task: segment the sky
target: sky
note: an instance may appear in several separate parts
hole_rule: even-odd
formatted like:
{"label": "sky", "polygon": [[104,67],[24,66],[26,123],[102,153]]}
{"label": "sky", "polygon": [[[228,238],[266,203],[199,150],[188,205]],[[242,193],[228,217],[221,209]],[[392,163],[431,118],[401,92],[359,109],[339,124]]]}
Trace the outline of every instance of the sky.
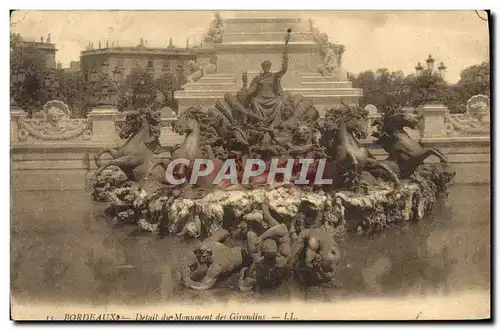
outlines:
{"label": "sky", "polygon": [[[381,68],[387,68],[392,71],[400,70],[407,74],[413,72],[417,61],[424,63],[428,55],[432,54],[437,64],[442,60],[447,67],[446,79],[452,83],[458,81],[461,70],[470,65],[478,64],[489,59],[489,41],[488,22],[483,20],[479,16],[486,18],[485,12],[465,11],[300,11],[296,12],[266,12],[263,16],[299,16],[305,20],[312,18],[316,27],[330,37],[330,41],[347,46],[343,58],[343,65],[346,70],[354,73]],[[93,41],[95,48],[100,39],[104,45],[106,40],[120,41],[120,45],[137,46],[141,37],[148,41],[149,46],[165,47],[172,37],[174,45],[185,47],[186,39],[201,41],[213,18],[213,11],[16,11],[11,14],[11,32],[19,33],[26,39],[40,40],[41,35],[46,39],[48,33],[58,49],[55,59],[68,68],[70,62],[79,60],[80,51],[84,50],[89,41]],[[234,16],[234,13],[222,11],[221,18]]]}

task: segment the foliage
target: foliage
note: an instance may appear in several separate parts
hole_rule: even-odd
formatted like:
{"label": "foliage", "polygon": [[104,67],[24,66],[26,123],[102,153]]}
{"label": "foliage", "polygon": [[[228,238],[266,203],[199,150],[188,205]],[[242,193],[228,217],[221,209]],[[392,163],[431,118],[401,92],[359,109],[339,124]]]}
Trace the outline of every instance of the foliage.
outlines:
{"label": "foliage", "polygon": [[91,110],[91,101],[89,97],[89,84],[86,83],[83,76],[80,72],[62,72],[59,76],[60,85],[61,89],[60,93],[61,95],[60,99],[67,104],[72,109],[74,117],[85,117],[87,113]]}
{"label": "foliage", "polygon": [[28,44],[21,44],[23,38],[18,34],[11,34],[10,45],[10,64],[11,96],[14,101],[30,115],[34,112],[41,110],[44,104],[50,100],[54,99],[58,99],[68,104],[75,117],[84,117],[89,106],[85,94],[87,87],[84,82],[83,77],[78,73],[70,73],[63,70],[48,69],[45,62],[44,54],[34,47]]}
{"label": "foliage", "polygon": [[374,104],[378,109],[389,103],[395,106],[402,105],[406,103],[408,96],[408,85],[403,73],[400,71],[390,73],[386,68],[376,69],[375,72],[371,70],[365,71],[357,75],[349,75],[350,80],[353,82],[353,87],[363,89],[363,95],[360,100],[360,106],[363,107],[369,104]]}
{"label": "foliage", "polygon": [[490,95],[490,67],[489,62],[484,62],[478,65],[469,66],[462,71],[460,81],[455,84],[448,84],[438,73],[425,71],[420,75],[410,74],[406,76],[400,71],[392,72],[385,68],[378,69],[374,71],[370,70],[357,74],[348,73],[348,79],[353,83],[353,87],[363,89],[363,95],[359,101],[361,108],[371,103],[383,111],[386,107],[395,108],[403,106],[417,107],[425,102],[438,102],[443,103],[453,112],[464,112],[469,98],[478,94]]}
{"label": "foliage", "polygon": [[174,97],[173,92],[180,89],[180,83],[173,74],[168,73],[160,78],[155,79],[150,73],[142,69],[135,69],[126,77],[123,83],[119,86],[118,109],[121,111],[128,108],[139,108],[147,106],[155,101],[158,92],[162,92],[164,96],[163,105],[176,110],[177,108],[177,103]]}
{"label": "foliage", "polygon": [[449,86],[439,74],[432,72],[428,72],[424,71],[421,75],[409,77],[407,83],[409,87],[408,104],[413,107],[417,107],[428,102],[433,102],[444,103],[449,90]]}
{"label": "foliage", "polygon": [[155,89],[153,77],[147,72],[141,69],[134,69],[125,79],[119,87],[119,94],[117,108],[121,111],[128,108],[137,108],[146,106],[153,102]]}
{"label": "foliage", "polygon": [[[21,45],[22,38],[18,35],[12,35],[10,46],[10,66],[11,96],[16,102],[20,106],[30,113],[36,108],[40,109],[44,102],[47,98],[43,82],[47,72],[44,61],[43,54],[39,53],[35,48],[28,45]],[[16,75],[24,75],[24,80],[18,80]]]}
{"label": "foliage", "polygon": [[490,87],[490,66],[489,62],[484,62],[478,65],[473,65],[466,68],[461,72],[459,82],[451,87],[445,101],[446,104],[452,112],[465,112],[467,102],[473,95],[482,94],[489,97],[491,92]]}

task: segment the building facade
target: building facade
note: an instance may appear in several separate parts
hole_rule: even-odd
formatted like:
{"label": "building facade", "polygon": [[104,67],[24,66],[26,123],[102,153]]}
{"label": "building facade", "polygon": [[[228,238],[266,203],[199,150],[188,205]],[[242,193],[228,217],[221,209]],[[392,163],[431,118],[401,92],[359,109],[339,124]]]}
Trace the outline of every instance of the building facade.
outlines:
{"label": "building facade", "polygon": [[71,61],[67,70],[65,71],[70,72],[76,72],[80,71],[80,62],[78,61]]}
{"label": "building facade", "polygon": [[44,59],[46,67],[50,69],[56,69],[57,67],[55,56],[57,51],[55,44],[50,42],[50,33],[46,40],[42,37],[40,38],[40,42],[35,41],[31,41],[21,40],[17,47],[21,47],[21,49],[32,48],[44,55]]}
{"label": "building facade", "polygon": [[156,79],[168,74],[173,74],[177,79],[188,76],[191,70],[189,64],[190,61],[196,61],[196,53],[191,49],[185,49],[172,47],[160,48],[154,48],[148,47],[142,42],[136,47],[108,46],[95,49],[90,48],[81,52],[80,59],[80,70],[88,82],[92,73],[105,73],[109,78],[118,83],[122,82],[134,69],[142,69],[148,72]]}

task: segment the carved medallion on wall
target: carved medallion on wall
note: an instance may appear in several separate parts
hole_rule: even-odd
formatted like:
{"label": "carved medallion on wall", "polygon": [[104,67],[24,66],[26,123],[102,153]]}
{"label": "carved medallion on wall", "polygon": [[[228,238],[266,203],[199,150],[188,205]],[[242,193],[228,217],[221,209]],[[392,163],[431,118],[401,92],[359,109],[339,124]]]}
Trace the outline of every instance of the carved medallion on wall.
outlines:
{"label": "carved medallion on wall", "polygon": [[68,107],[64,102],[57,100],[52,100],[45,104],[42,111],[34,115],[32,119],[20,119],[18,123],[19,127],[19,131],[18,136],[21,141],[27,140],[30,136],[36,139],[45,140],[68,140],[75,139],[80,137],[84,140],[89,140],[91,137],[90,123],[85,119],[74,119],[70,118],[70,111]]}

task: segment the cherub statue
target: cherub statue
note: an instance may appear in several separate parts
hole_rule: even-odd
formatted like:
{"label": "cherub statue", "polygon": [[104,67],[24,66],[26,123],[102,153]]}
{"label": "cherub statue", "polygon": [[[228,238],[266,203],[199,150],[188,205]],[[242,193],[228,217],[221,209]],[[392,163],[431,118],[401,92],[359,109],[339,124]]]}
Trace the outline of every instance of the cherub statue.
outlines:
{"label": "cherub statue", "polygon": [[230,273],[236,270],[245,263],[248,259],[246,250],[237,247],[231,248],[222,243],[230,236],[228,230],[220,230],[198,245],[193,251],[195,258],[188,266],[188,269],[181,273],[184,284],[188,287],[197,290],[206,290],[212,288],[217,281],[220,275]]}

